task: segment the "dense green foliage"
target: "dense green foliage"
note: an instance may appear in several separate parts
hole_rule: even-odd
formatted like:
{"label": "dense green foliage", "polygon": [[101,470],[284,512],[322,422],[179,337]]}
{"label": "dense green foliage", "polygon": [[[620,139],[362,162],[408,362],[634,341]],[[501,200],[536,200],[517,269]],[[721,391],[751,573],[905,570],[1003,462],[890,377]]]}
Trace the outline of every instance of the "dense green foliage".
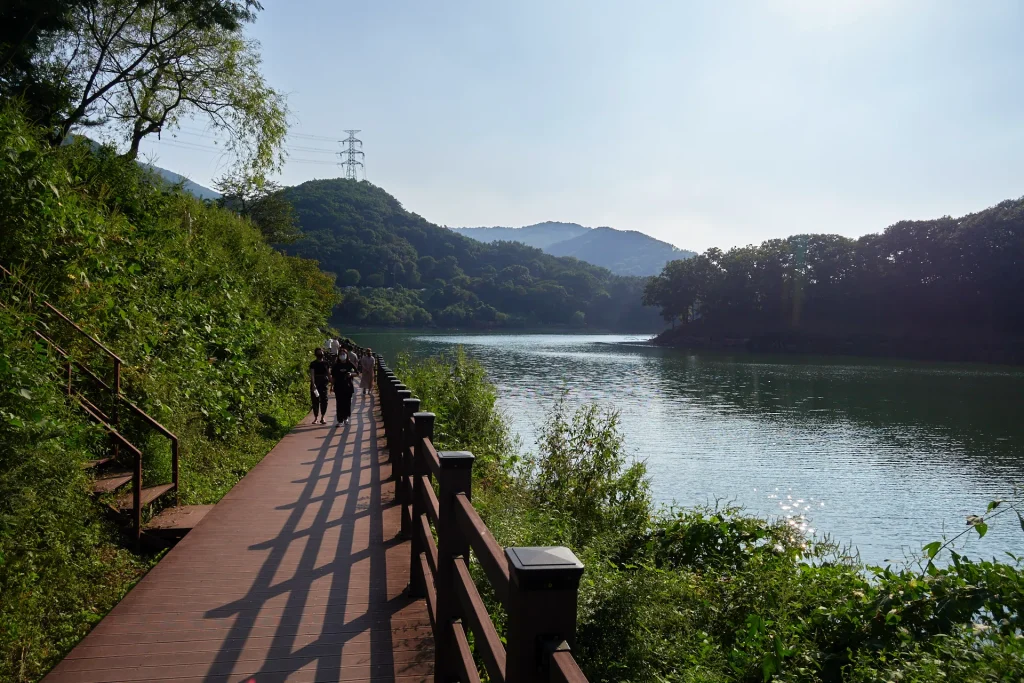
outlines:
{"label": "dense green foliage", "polygon": [[[587,565],[581,586],[576,656],[590,681],[761,682],[771,680],[798,683],[892,681],[931,683],[942,680],[984,682],[1024,680],[1024,641],[1020,632],[1024,608],[1024,569],[1015,558],[1013,564],[971,560],[936,542],[925,548],[922,564],[900,568],[864,568],[833,542],[803,538],[786,520],[765,520],[731,507],[653,510],[642,465],[625,457],[616,414],[591,405],[572,413],[560,402],[530,455],[517,457],[502,418],[494,410],[495,393],[479,365],[459,354],[410,367],[400,362],[397,373],[437,416],[435,431],[444,448],[480,451],[489,467],[475,475],[473,500],[501,545],[569,545]],[[1018,514],[1017,509],[1005,503],[992,505],[987,515]],[[967,533],[984,535],[986,517],[977,517]],[[500,608],[491,602],[492,615],[500,627],[503,618]],[[950,560],[944,568],[932,563],[930,558]]]}
{"label": "dense green foliage", "polygon": [[370,183],[336,179],[307,182],[284,192],[293,205],[304,238],[287,248],[290,253],[318,260],[325,269],[340,275],[343,283],[360,286],[346,290],[336,318],[338,323],[382,326],[513,327],[558,325],[579,328],[630,330],[653,329],[657,324],[655,312],[640,305],[644,279],[614,276],[606,270],[572,259],[556,258],[523,244],[504,242],[485,244],[463,237],[403,209],[397,200]]}
{"label": "dense green foliage", "polygon": [[873,337],[891,340],[910,339],[929,354],[999,360],[1024,360],[1024,304],[1020,296],[1024,283],[1024,200],[1015,200],[957,219],[948,217],[925,221],[902,221],[879,233],[854,240],[836,235],[800,235],[722,252],[714,248],[692,259],[672,262],[647,287],[644,301],[660,307],[665,319],[684,323],[679,335],[736,337],[818,335],[856,339],[859,347],[870,343]]}
{"label": "dense green foliage", "polygon": [[132,3],[119,0],[12,0],[0,6],[0,101],[20,100],[29,119],[44,128],[55,143],[66,139],[74,132],[98,128],[122,142],[126,156],[137,158],[144,137],[174,132],[182,121],[200,120],[225,137],[224,148],[234,159],[236,171],[261,183],[282,165],[288,111],[284,96],[269,85],[262,74],[258,42],[245,37],[244,30],[263,7],[253,0],[146,0]]}
{"label": "dense green foliage", "polygon": [[[0,253],[5,264],[124,358],[123,385],[127,395],[178,435],[182,443],[182,503],[216,502],[306,410],[304,367],[311,348],[318,344],[335,296],[332,281],[311,262],[285,256],[271,248],[247,220],[174,191],[110,149],[95,151],[85,144],[53,149],[11,109],[0,110]],[[33,680],[46,671],[113,603],[152,559],[121,551],[117,534],[103,523],[99,507],[92,499],[81,463],[97,454],[98,435],[59,393],[63,368],[49,350],[31,339],[32,328],[43,327],[59,338],[60,325],[7,280],[0,285],[0,426],[0,680]],[[123,430],[145,451],[145,481],[159,484],[169,473],[167,446],[128,423]],[[83,346],[68,345],[75,356],[92,363]]]}

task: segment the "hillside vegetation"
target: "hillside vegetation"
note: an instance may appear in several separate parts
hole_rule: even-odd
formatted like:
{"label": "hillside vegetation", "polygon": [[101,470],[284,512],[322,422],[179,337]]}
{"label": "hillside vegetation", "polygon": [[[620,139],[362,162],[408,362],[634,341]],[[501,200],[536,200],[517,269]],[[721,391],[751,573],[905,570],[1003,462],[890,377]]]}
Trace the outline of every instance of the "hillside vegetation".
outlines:
{"label": "hillside vegetation", "polygon": [[[52,147],[10,107],[0,110],[0,261],[124,357],[123,383],[126,394],[178,435],[182,444],[182,503],[213,503],[235,484],[307,409],[303,369],[335,300],[333,282],[311,262],[279,254],[248,221],[174,190],[107,147],[95,152],[88,144]],[[0,681],[36,681],[94,625],[155,559],[126,550],[92,498],[82,463],[95,456],[99,433],[61,393],[63,365],[31,336],[35,309],[8,281],[0,281],[0,518]],[[146,478],[155,482],[169,470],[168,453],[158,451],[146,464]]]}
{"label": "hillside vegetation", "polygon": [[1024,215],[1023,200],[1007,200],[991,208],[959,218],[896,222],[882,233],[854,239],[828,234],[799,235],[724,251],[714,248],[692,259],[672,262],[647,286],[645,301],[660,308],[666,320],[682,324],[662,339],[668,343],[691,343],[714,338],[749,339],[752,347],[858,353],[893,354],[948,359],[1024,362]]}
{"label": "hillside vegetation", "polygon": [[518,228],[498,227],[450,228],[455,232],[483,242],[506,241],[516,241],[539,248],[552,255],[571,257],[606,268],[615,274],[631,276],[650,276],[658,274],[669,261],[688,258],[696,254],[636,231],[625,231],[607,227],[589,228],[573,223],[547,222]]}
{"label": "hillside vegetation", "polygon": [[606,270],[574,259],[552,257],[538,249],[511,242],[486,244],[458,235],[404,209],[398,201],[383,190],[364,181],[337,179],[310,181],[283,191],[293,207],[303,238],[285,248],[290,253],[318,260],[323,268],[338,275],[339,283],[346,287],[335,320],[340,325],[475,327],[480,328],[541,326],[561,326],[579,329],[648,330],[658,328],[657,314],[640,303],[645,279],[615,276]]}

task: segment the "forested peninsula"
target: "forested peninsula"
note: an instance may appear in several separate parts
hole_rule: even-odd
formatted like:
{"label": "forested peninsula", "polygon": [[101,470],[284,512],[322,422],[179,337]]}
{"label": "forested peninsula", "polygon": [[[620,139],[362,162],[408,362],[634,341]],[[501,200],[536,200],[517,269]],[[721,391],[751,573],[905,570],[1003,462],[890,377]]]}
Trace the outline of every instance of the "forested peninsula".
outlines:
{"label": "forested peninsula", "polygon": [[670,262],[645,288],[644,302],[657,307],[673,328],[658,336],[656,344],[704,348],[744,348],[752,350],[911,357],[942,360],[1024,363],[1024,220],[1024,199],[1017,199],[959,218],[898,222],[882,232],[853,239],[831,234],[804,234],[724,251],[712,248],[691,259]]}
{"label": "forested peninsula", "polygon": [[283,247],[287,253],[319,261],[321,268],[338,276],[342,299],[332,321],[341,326],[430,327],[487,329],[498,328],[559,328],[583,330],[656,331],[662,326],[655,310],[642,305],[642,293],[648,278],[617,276],[603,268],[570,257],[555,257],[518,242],[481,243],[434,224],[404,209],[397,199],[366,181],[334,179],[310,181],[281,191],[292,206],[301,238]]}

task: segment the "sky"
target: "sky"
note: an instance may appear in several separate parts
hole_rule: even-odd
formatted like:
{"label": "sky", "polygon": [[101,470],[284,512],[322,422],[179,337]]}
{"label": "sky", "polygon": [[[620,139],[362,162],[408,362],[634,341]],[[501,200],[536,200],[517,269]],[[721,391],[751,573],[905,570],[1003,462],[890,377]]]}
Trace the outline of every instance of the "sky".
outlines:
{"label": "sky", "polygon": [[[1024,4],[1015,0],[761,0],[681,1],[523,0],[515,2],[421,1],[264,0],[265,9],[248,32],[261,43],[265,74],[270,84],[287,94],[291,117],[288,161],[278,179],[285,185],[344,175],[334,155],[346,129],[361,129],[367,178],[429,221],[450,226],[518,226],[552,220],[636,230],[687,249],[727,248],[810,231],[861,236],[901,220],[963,215],[1024,194]],[[143,153],[159,164],[208,186],[229,164],[200,120],[177,134],[144,143]]]}

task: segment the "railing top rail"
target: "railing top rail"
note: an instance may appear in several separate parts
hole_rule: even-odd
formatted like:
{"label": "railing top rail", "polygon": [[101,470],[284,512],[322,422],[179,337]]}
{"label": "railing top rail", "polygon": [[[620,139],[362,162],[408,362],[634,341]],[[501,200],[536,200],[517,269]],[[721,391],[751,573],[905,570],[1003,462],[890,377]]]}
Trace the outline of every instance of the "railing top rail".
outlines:
{"label": "railing top rail", "polygon": [[176,435],[169,430],[147,413],[126,398],[122,396],[121,399],[130,409],[156,430],[173,441],[177,441]]}
{"label": "railing top rail", "polygon": [[112,426],[102,419],[88,403],[88,401],[80,398],[79,402],[87,413],[103,425],[107,432],[124,447],[128,449],[135,458],[141,458],[142,454],[140,450],[123,436]]}
{"label": "railing top rail", "polygon": [[64,321],[70,325],[80,334],[105,353],[109,357],[119,363],[123,363],[122,359],[108,347],[82,328],[62,312],[47,301],[40,295],[4,266],[0,265],[0,272],[12,279],[18,284],[25,288],[30,293],[41,300],[44,306]]}
{"label": "railing top rail", "polygon": [[549,680],[553,683],[588,683],[587,679],[575,659],[568,647],[563,644],[550,655],[549,667],[550,665],[550,673]]}
{"label": "railing top rail", "polygon": [[430,439],[423,438],[423,443],[427,457],[427,462],[433,476],[439,476],[441,467],[440,463],[440,459],[437,452]]}
{"label": "railing top rail", "polygon": [[123,365],[123,360],[109,348],[81,327],[62,312],[54,307],[48,302],[44,301],[43,304],[54,313],[74,328],[78,332],[93,344],[100,349],[109,357],[118,363]]}
{"label": "railing top rail", "polygon": [[481,565],[498,599],[504,606],[508,602],[510,576],[505,554],[468,498],[463,494],[455,495],[455,509],[460,528]]}

